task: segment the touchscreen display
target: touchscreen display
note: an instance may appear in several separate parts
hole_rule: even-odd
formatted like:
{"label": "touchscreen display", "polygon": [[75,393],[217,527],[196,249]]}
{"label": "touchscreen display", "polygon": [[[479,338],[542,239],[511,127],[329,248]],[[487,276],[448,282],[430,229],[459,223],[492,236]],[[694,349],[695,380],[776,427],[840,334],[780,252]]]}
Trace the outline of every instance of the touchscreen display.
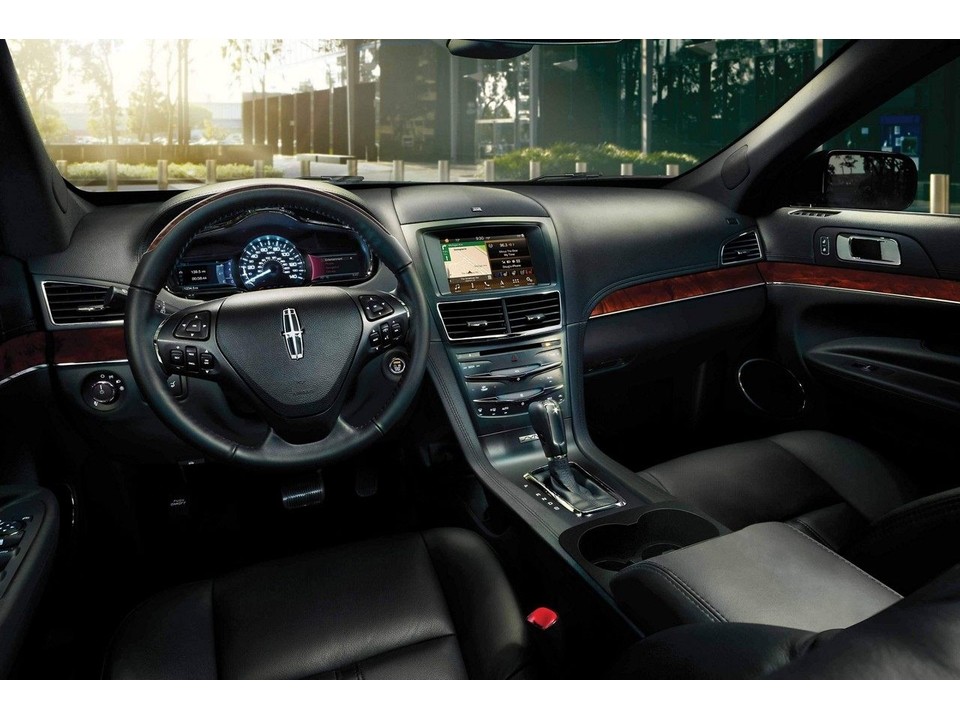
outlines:
{"label": "touchscreen display", "polygon": [[513,234],[498,236],[480,236],[471,238],[441,239],[441,251],[449,288],[452,293],[465,293],[479,291],[509,289],[537,285],[536,278],[526,236],[522,234]]}

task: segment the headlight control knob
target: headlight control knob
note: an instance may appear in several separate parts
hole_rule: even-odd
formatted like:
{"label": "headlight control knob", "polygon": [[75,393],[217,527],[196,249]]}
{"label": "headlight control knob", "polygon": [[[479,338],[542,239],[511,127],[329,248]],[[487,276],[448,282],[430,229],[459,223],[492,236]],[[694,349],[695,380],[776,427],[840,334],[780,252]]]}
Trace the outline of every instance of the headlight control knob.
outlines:
{"label": "headlight control knob", "polygon": [[107,371],[97,371],[89,375],[84,379],[81,392],[84,402],[94,410],[105,412],[114,410],[120,405],[126,392],[124,380],[117,374]]}

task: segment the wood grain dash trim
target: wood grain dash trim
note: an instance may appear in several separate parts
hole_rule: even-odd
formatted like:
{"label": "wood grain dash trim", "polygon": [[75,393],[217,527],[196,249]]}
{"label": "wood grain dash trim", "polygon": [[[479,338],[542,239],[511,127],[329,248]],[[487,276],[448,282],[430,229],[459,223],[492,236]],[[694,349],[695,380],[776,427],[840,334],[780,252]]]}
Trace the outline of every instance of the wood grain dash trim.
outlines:
{"label": "wood grain dash trim", "polygon": [[603,298],[591,311],[590,318],[647,307],[765,284],[756,264],[751,264],[726,268],[670,278],[635,285],[615,291]]}
{"label": "wood grain dash trim", "polygon": [[104,328],[75,329],[52,332],[52,352],[54,364],[68,363],[101,362],[126,359],[127,355],[125,346],[124,331],[122,327],[108,327]]}
{"label": "wood grain dash trim", "polygon": [[0,344],[0,383],[5,381],[22,372],[31,368],[43,366],[46,362],[47,334],[39,331],[15,337]]}
{"label": "wood grain dash trim", "polygon": [[790,263],[763,262],[759,265],[761,274],[767,284],[794,284],[862,291],[892,295],[955,302],[960,302],[960,284],[956,281],[853,269]]}

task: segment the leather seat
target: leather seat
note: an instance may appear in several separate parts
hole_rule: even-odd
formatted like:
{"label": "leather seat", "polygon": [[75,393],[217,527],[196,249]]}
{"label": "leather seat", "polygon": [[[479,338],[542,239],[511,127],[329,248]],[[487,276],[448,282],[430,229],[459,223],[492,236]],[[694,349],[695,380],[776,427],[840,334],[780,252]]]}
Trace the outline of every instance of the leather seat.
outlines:
{"label": "leather seat", "polygon": [[907,475],[876,453],[852,440],[821,431],[797,431],[762,439],[723,446],[683,456],[642,471],[639,476],[696,507],[733,530],[768,521],[787,522],[848,559],[902,593],[908,593],[960,560],[955,544],[955,529],[960,521],[960,488],[923,497]]}
{"label": "leather seat", "polygon": [[220,578],[181,586],[156,596],[132,612],[119,629],[105,665],[105,676],[112,678],[263,678],[368,679],[515,678],[527,673],[526,627],[517,601],[491,549],[477,535],[460,529],[440,529],[359,543],[251,567]]}
{"label": "leather seat", "polygon": [[960,679],[960,566],[956,566],[924,587],[866,620],[843,630],[830,630],[818,633],[767,625],[732,623],[702,623],[675,627],[650,636],[632,648],[617,666],[616,676],[635,678],[706,679]]}

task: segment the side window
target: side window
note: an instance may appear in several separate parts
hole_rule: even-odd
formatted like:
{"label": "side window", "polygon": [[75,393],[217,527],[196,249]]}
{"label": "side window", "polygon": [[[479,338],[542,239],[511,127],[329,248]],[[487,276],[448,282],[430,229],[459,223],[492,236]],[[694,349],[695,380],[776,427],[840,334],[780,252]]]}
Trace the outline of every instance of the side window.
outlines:
{"label": "side window", "polygon": [[825,144],[824,149],[895,151],[909,156],[917,165],[919,178],[916,201],[906,210],[914,212],[932,212],[960,214],[960,57],[943,66],[881,105]]}

